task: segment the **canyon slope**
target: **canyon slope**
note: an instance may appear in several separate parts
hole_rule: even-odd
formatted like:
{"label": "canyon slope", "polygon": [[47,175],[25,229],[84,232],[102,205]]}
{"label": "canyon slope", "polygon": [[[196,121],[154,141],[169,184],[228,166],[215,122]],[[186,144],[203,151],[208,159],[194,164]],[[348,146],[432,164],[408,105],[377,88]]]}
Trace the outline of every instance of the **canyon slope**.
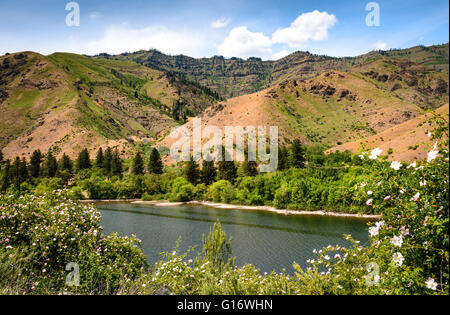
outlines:
{"label": "canyon slope", "polygon": [[356,143],[361,143],[361,139],[370,139],[368,144],[378,144],[371,139],[394,128],[414,129],[413,124],[427,110],[434,111],[449,103],[448,44],[425,47],[421,46],[403,50],[375,51],[358,57],[338,58],[314,55],[307,52],[297,52],[277,61],[263,61],[257,58],[246,59],[217,57],[196,59],[184,56],[169,56],[153,50],[112,56],[104,54],[92,57],[65,53],[57,53],[45,56],[32,52],[23,52],[0,56],[0,113],[3,118],[0,122],[0,147],[6,158],[27,157],[36,149],[46,152],[51,149],[57,156],[65,152],[74,157],[85,146],[93,153],[100,147],[112,146],[120,148],[123,154],[130,156],[144,143],[159,147],[168,147],[175,140],[167,137],[171,129],[185,123],[189,126],[192,117],[201,117],[204,125],[229,126],[278,126],[281,144],[288,143],[297,138],[307,145],[320,144],[326,147],[355,150]]}

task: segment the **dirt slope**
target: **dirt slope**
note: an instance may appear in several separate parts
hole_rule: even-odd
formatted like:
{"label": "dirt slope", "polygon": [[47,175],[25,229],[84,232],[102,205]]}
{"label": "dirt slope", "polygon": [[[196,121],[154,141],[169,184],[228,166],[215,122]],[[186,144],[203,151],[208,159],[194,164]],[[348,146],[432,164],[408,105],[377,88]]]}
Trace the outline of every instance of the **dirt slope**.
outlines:
{"label": "dirt slope", "polygon": [[[373,148],[377,147],[383,150],[383,154],[387,154],[390,148],[394,151],[389,156],[388,160],[405,161],[422,160],[426,158],[428,153],[435,143],[428,137],[429,125],[418,126],[432,116],[429,113],[410,120],[397,126],[388,129],[374,136],[363,139],[358,141],[350,142],[332,149],[328,152],[340,151],[344,151],[348,150],[354,153],[358,153],[364,151],[368,151]],[[445,117],[449,112],[449,105],[446,104],[434,112]]]}

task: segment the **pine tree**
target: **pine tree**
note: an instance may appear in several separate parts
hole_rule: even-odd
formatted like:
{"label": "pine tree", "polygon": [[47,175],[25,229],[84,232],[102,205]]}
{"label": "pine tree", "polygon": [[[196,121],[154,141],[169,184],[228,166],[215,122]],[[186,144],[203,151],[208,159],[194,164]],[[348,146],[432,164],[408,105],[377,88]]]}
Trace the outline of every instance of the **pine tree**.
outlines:
{"label": "pine tree", "polygon": [[110,172],[112,177],[113,176],[121,176],[123,171],[122,161],[120,157],[120,155],[118,149],[115,149],[114,153],[112,154]]}
{"label": "pine tree", "polygon": [[40,150],[35,150],[32,155],[30,161],[30,173],[31,177],[36,178],[40,176],[41,165],[42,161],[42,154]]}
{"label": "pine tree", "polygon": [[132,169],[132,174],[137,175],[143,175],[144,173],[144,162],[142,156],[140,152],[138,152],[135,156],[133,160]]}
{"label": "pine tree", "polygon": [[219,179],[224,180],[226,180],[232,183],[234,183],[237,177],[237,169],[236,165],[234,161],[226,161],[226,157],[228,153],[227,153],[225,149],[222,150],[223,154],[222,159],[223,160],[218,163],[218,175]]}
{"label": "pine tree", "polygon": [[20,175],[21,163],[21,161],[19,157],[16,157],[12,165],[11,170],[11,178],[12,182],[17,190],[21,189],[20,188],[20,184],[22,183]]}
{"label": "pine tree", "polygon": [[95,165],[99,168],[103,168],[104,164],[104,158],[103,149],[100,147],[97,153],[96,158]]}
{"label": "pine tree", "polygon": [[243,164],[243,171],[245,176],[248,176],[253,177],[257,175],[258,175],[258,166],[256,162],[254,161],[244,161]]}
{"label": "pine tree", "polygon": [[292,167],[297,168],[303,168],[305,167],[306,159],[306,153],[305,149],[301,143],[299,139],[295,139],[292,144],[291,149],[291,163]]}
{"label": "pine tree", "polygon": [[289,169],[289,151],[287,147],[284,146],[279,148],[278,163],[278,170],[283,171]]}
{"label": "pine tree", "polygon": [[5,192],[10,186],[11,184],[11,167],[10,160],[7,160],[5,166],[4,174],[3,175],[1,185],[1,191]]}
{"label": "pine tree", "polygon": [[78,171],[86,169],[89,169],[91,166],[91,164],[88,150],[86,148],[79,153],[77,161],[77,169]]}
{"label": "pine tree", "polygon": [[70,173],[72,173],[73,169],[73,163],[69,156],[64,153],[63,156],[60,161],[59,166],[61,171],[67,171]]}
{"label": "pine tree", "polygon": [[204,184],[208,186],[215,182],[217,175],[217,170],[214,164],[214,161],[207,161],[205,158],[202,163],[201,175],[201,179]]}
{"label": "pine tree", "polygon": [[253,177],[257,175],[258,175],[258,165],[256,161],[249,161],[249,157],[248,150],[247,147],[244,152],[245,161],[241,164],[242,175],[245,176]]}
{"label": "pine tree", "polygon": [[196,185],[199,179],[200,172],[199,170],[199,166],[197,162],[193,160],[192,156],[190,159],[190,161],[186,162],[185,167],[185,174],[186,180],[190,182],[191,184]]}
{"label": "pine tree", "polygon": [[158,174],[162,174],[163,172],[163,165],[159,152],[156,148],[152,148],[154,149],[151,151],[148,168],[149,173]]}
{"label": "pine tree", "polygon": [[20,164],[19,173],[20,178],[21,182],[23,182],[29,179],[28,164],[26,159],[24,158],[22,158],[22,160]]}
{"label": "pine tree", "polygon": [[58,167],[56,159],[53,155],[51,151],[49,151],[46,156],[44,163],[45,167],[45,175],[50,178],[51,178],[55,177],[58,169]]}
{"label": "pine tree", "polygon": [[111,176],[112,174],[112,167],[113,157],[112,150],[109,146],[106,150],[104,155],[103,166],[102,166],[105,171],[105,173],[107,176]]}
{"label": "pine tree", "polygon": [[13,181],[16,181],[19,177],[21,162],[21,161],[19,157],[16,157],[11,167],[11,177]]}
{"label": "pine tree", "polygon": [[69,156],[64,153],[58,164],[58,168],[57,177],[61,178],[67,185],[68,182],[74,173],[72,173],[73,169],[73,163]]}

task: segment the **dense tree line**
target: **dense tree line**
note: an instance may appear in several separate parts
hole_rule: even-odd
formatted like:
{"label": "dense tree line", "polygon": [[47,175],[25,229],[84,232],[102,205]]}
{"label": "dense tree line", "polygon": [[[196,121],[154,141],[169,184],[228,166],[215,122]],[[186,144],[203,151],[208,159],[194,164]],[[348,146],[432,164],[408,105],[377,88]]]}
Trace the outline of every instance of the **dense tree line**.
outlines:
{"label": "dense tree line", "polygon": [[[54,189],[69,187],[75,198],[81,199],[87,196],[91,199],[127,199],[140,198],[144,195],[148,198],[164,198],[174,200],[207,199],[208,188],[220,191],[211,195],[217,196],[226,193],[225,197],[211,197],[211,199],[219,199],[227,202],[231,200],[233,187],[240,187],[243,178],[248,178],[256,181],[259,174],[257,161],[248,161],[248,153],[245,151],[245,162],[226,161],[227,152],[222,148],[223,156],[220,162],[209,161],[209,158],[199,162],[191,160],[180,165],[164,167],[160,153],[156,148],[152,149],[148,155],[138,151],[131,160],[123,160],[118,150],[109,147],[105,149],[99,148],[93,160],[86,148],[80,151],[74,161],[65,152],[58,161],[51,150],[45,154],[38,150],[34,151],[28,161],[24,158],[15,158],[12,162],[8,160],[3,163],[0,189],[4,192],[12,187],[17,191],[26,191],[35,190],[39,192],[50,192]],[[306,150],[299,141],[295,141],[290,145],[279,149],[279,170],[283,171],[291,168],[304,168],[306,164]]]}
{"label": "dense tree line", "polygon": [[[120,156],[118,149],[113,150],[108,147],[104,155],[102,148],[98,150],[96,159],[94,164],[92,163],[88,149],[83,149],[78,155],[78,157],[74,162],[65,152],[59,161],[55,157],[51,150],[44,155],[39,150],[35,150],[31,156],[29,162],[24,158],[16,157],[12,163],[9,159],[5,161],[2,174],[0,189],[4,192],[13,185],[15,189],[20,191],[23,183],[31,182],[33,179],[46,178],[61,178],[65,184],[78,172],[89,169],[94,165],[99,169],[101,169],[107,177],[118,176],[122,176],[123,170],[123,161]],[[0,162],[4,159],[2,155]]]}
{"label": "dense tree line", "polygon": [[[116,176],[121,177],[124,171],[123,161],[118,150],[109,147],[104,150],[100,147],[92,161],[89,152],[86,148],[80,151],[74,162],[65,152],[58,161],[50,150],[45,155],[39,150],[35,150],[31,156],[29,162],[24,158],[16,157],[12,162],[8,160],[4,161],[3,174],[0,187],[2,191],[6,191],[12,184],[19,191],[22,184],[37,178],[59,178],[66,184],[77,174],[85,170],[89,170],[94,167],[100,170],[105,178],[109,179]],[[183,170],[184,176],[188,182],[194,185],[202,183],[208,186],[219,180],[225,180],[235,185],[239,176],[246,176],[253,177],[258,175],[258,163],[253,161],[247,161],[240,163],[232,161],[226,161],[226,150],[222,149],[223,159],[219,162],[205,160],[200,163],[193,161],[186,162]],[[162,175],[164,171],[164,167],[159,150],[152,148],[147,165],[141,152],[137,152],[131,162],[130,175],[141,176],[145,174]],[[291,168],[304,168],[306,163],[305,150],[300,141],[296,140],[288,147],[281,147],[279,151],[279,170],[285,170]],[[3,161],[3,154],[0,150],[0,162]]]}

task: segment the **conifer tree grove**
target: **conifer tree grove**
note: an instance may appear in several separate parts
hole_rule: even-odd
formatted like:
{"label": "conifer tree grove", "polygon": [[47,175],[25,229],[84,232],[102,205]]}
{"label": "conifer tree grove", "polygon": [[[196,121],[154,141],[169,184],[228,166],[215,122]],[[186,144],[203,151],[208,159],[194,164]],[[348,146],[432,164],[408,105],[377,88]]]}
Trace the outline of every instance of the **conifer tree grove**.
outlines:
{"label": "conifer tree grove", "polygon": [[5,164],[4,174],[3,175],[1,185],[1,191],[5,191],[10,187],[11,183],[11,167],[10,160],[7,160]]}
{"label": "conifer tree grove", "polygon": [[105,170],[105,174],[108,176],[111,176],[113,172],[112,171],[113,156],[112,149],[109,147],[108,147],[105,152],[102,166],[101,167]]}
{"label": "conifer tree grove", "polygon": [[63,171],[67,171],[70,173],[72,173],[73,169],[73,163],[69,156],[68,155],[64,153],[62,159],[61,157],[60,166],[60,170]]}
{"label": "conifer tree grove", "polygon": [[226,159],[227,155],[227,151],[223,149],[222,151],[223,153],[222,159],[223,160],[218,163],[218,175],[219,179],[224,180],[226,180],[232,183],[234,183],[237,177],[237,169],[236,165],[234,161],[227,161]]}

